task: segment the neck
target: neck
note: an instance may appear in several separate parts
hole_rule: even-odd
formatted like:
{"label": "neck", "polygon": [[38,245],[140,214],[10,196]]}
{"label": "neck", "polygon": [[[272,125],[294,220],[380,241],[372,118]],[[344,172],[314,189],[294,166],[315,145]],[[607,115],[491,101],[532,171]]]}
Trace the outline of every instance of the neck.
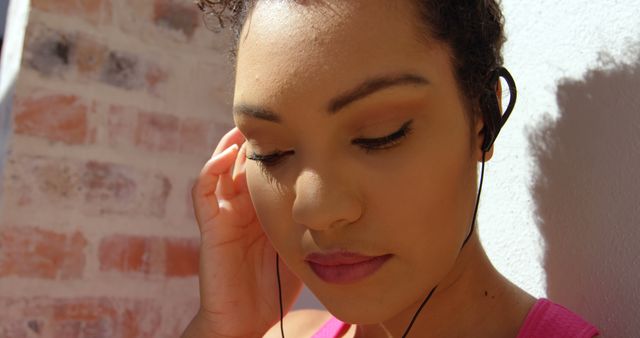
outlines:
{"label": "neck", "polygon": [[[451,272],[442,280],[430,299],[419,313],[407,337],[448,337],[461,336],[514,337],[535,299],[531,296],[511,283],[498,272],[490,262],[475,232],[462,250]],[[426,290],[416,302],[385,322],[374,325],[357,325],[355,337],[379,338],[402,337],[413,316],[431,289]]]}

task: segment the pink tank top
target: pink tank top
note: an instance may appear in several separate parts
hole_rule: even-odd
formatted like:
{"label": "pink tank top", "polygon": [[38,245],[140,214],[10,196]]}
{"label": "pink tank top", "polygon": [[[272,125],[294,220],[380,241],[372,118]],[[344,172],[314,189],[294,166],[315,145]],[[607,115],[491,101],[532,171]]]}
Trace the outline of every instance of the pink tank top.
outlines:
{"label": "pink tank top", "polygon": [[[540,298],[530,310],[518,334],[517,338],[562,338],[566,337],[579,338],[591,338],[599,334],[598,329],[574,313],[562,306],[554,303],[544,298]],[[332,317],[314,334],[312,338],[338,338],[348,331],[350,325]]]}

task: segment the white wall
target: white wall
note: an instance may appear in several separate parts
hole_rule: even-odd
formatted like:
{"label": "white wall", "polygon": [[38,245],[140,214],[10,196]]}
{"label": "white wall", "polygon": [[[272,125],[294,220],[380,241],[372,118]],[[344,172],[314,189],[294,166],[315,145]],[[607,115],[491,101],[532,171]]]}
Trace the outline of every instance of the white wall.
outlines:
{"label": "white wall", "polygon": [[[518,83],[518,101],[515,110],[496,142],[494,158],[487,164],[478,220],[481,238],[495,266],[513,281],[537,297],[547,297],[570,308],[598,326],[607,337],[634,337],[640,329],[636,316],[640,311],[640,231],[640,87],[640,0],[610,1],[505,0],[503,4],[508,40],[505,46],[505,63]],[[306,289],[295,308],[322,307]]]}
{"label": "white wall", "polygon": [[496,266],[509,277],[534,295],[545,296],[566,306],[598,325],[607,337],[634,337],[640,329],[636,316],[640,309],[640,266],[636,258],[640,252],[640,205],[637,201],[640,194],[640,34],[640,1],[530,1],[508,0],[504,4],[509,39],[505,51],[506,63],[519,83],[519,99],[517,108],[496,145],[495,160],[489,167],[479,219],[482,238]]}

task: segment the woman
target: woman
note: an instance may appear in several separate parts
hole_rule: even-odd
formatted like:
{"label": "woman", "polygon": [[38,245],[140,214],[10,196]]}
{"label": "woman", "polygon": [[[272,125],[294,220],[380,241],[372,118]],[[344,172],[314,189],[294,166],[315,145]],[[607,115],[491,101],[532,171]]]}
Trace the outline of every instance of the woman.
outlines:
{"label": "woman", "polygon": [[[491,265],[474,229],[477,200],[477,165],[492,158],[492,142],[497,132],[490,102],[500,102],[501,91],[495,80],[502,63],[503,24],[501,11],[495,1],[375,0],[295,0],[219,1],[203,0],[198,6],[225,23],[225,7],[237,27],[234,49],[236,76],[233,113],[236,127],[222,138],[211,159],[205,164],[193,189],[194,209],[201,232],[200,309],[182,337],[385,337],[554,337],[593,337],[598,330],[567,310],[547,300],[536,299],[505,278]],[[304,310],[289,312],[304,282],[329,311]],[[557,325],[567,321],[574,323],[575,328]]]}

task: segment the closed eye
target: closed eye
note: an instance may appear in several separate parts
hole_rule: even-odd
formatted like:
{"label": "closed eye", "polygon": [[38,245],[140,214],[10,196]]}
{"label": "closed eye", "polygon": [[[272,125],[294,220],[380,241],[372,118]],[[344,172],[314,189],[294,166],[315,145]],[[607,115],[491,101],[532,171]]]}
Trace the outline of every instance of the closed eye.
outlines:
{"label": "closed eye", "polygon": [[399,130],[391,134],[381,138],[369,139],[356,139],[352,141],[352,144],[359,145],[368,153],[372,151],[387,149],[394,147],[399,141],[405,137],[412,131],[411,127],[413,120],[409,120],[401,126]]}
{"label": "closed eye", "polygon": [[284,152],[278,151],[271,154],[266,155],[262,155],[254,153],[246,157],[247,159],[251,160],[256,161],[260,164],[267,167],[272,167],[278,164],[279,161],[286,155],[294,151],[290,151]]}
{"label": "closed eye", "polygon": [[[367,153],[375,151],[390,149],[396,146],[404,138],[409,135],[412,130],[412,126],[413,120],[409,120],[403,124],[399,130],[389,135],[379,138],[367,139],[369,138],[361,138],[352,140],[352,144],[360,146]],[[280,151],[275,152],[267,155],[262,155],[254,153],[251,155],[247,156],[247,159],[256,161],[262,166],[266,168],[275,167],[285,156],[293,153],[293,151],[288,151],[284,152]]]}

